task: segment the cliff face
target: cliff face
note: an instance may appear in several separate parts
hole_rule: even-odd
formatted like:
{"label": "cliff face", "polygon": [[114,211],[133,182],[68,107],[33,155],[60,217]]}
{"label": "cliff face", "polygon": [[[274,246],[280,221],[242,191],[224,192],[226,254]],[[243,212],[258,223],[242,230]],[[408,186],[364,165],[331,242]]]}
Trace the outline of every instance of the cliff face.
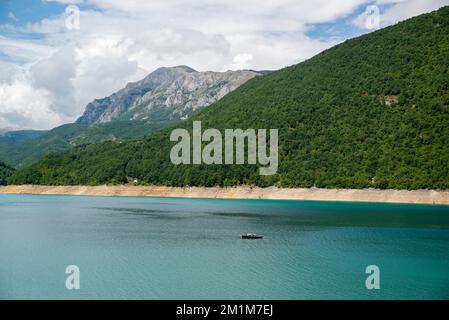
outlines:
{"label": "cliff face", "polygon": [[204,72],[198,72],[186,66],[180,66],[169,68],[160,68],[150,74],[142,80],[134,83],[130,83],[124,88],[108,97],[95,100],[87,105],[85,112],[76,122],[82,124],[91,124],[106,123],[117,119],[130,120],[149,120],[153,117],[160,117],[162,113],[169,120],[182,119],[187,117],[199,108],[207,106],[215,102],[231,91],[235,89],[248,80],[258,75],[258,72],[250,71]]}

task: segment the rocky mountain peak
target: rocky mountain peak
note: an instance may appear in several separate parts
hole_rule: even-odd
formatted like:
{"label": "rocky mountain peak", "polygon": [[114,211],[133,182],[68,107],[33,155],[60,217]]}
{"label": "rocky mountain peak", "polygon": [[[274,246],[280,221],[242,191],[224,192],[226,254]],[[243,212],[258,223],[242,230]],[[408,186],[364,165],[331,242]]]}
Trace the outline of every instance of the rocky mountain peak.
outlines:
{"label": "rocky mountain peak", "polygon": [[198,109],[212,104],[248,80],[260,74],[253,71],[199,72],[185,65],[171,67],[162,67],[157,69],[138,82],[128,83],[126,87],[109,96],[102,99],[97,99],[88,104],[84,113],[77,121],[77,123],[88,124],[106,123],[118,119],[151,121],[155,116],[159,119],[162,114],[169,121],[185,118]]}

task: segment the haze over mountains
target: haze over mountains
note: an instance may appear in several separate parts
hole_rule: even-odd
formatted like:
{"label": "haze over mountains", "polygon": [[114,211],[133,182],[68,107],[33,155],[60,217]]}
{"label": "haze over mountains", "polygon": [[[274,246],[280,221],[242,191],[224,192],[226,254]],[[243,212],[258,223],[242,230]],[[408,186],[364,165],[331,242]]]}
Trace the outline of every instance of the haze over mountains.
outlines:
{"label": "haze over mountains", "polygon": [[8,131],[1,133],[0,131],[0,144],[5,144],[18,142],[35,138],[39,137],[45,134],[48,131],[28,130],[22,130],[18,131]]}
{"label": "haze over mountains", "polygon": [[149,134],[188,117],[198,110],[215,102],[248,80],[261,74],[254,71],[200,72],[186,66],[160,68],[150,74],[140,81],[126,85],[126,87],[111,95],[102,99],[97,99],[87,105],[85,112],[74,124],[63,125],[47,132],[23,131],[11,132],[0,135],[0,159],[12,166],[19,167],[33,163],[49,152],[58,152],[77,145],[108,140],[125,139],[133,138]]}
{"label": "haze over mountains", "polygon": [[449,188],[449,6],[437,11],[416,17],[398,24],[340,44],[302,63],[250,80],[218,101],[177,126],[191,131],[193,120],[202,121],[203,129],[214,128],[221,130],[228,128],[279,128],[279,173],[271,176],[259,176],[257,165],[173,165],[170,161],[170,128],[141,139],[122,143],[110,142],[81,146],[62,153],[47,156],[36,164],[15,172],[9,181],[13,184],[86,184],[125,183],[137,179],[142,183],[175,186],[197,185],[204,186],[249,184],[262,186],[347,188],[436,189]]}

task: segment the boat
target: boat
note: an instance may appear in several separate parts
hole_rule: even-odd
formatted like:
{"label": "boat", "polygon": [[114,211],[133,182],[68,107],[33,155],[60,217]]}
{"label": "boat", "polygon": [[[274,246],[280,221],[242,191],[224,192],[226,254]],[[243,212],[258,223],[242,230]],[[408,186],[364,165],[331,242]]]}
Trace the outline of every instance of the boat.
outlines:
{"label": "boat", "polygon": [[241,237],[243,239],[262,239],[263,237],[262,235],[258,235],[253,233],[245,233],[247,234],[242,234]]}

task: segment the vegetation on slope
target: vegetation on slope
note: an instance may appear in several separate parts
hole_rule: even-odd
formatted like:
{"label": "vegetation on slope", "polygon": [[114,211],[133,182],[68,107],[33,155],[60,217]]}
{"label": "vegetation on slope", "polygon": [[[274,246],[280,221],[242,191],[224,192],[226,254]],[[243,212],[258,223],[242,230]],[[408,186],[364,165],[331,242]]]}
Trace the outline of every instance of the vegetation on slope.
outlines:
{"label": "vegetation on slope", "polygon": [[0,186],[5,185],[6,185],[7,179],[13,173],[14,169],[8,166],[1,161],[0,162]]}
{"label": "vegetation on slope", "polygon": [[29,131],[17,132],[10,134],[0,134],[0,158],[10,165],[18,168],[34,163],[50,152],[59,152],[83,144],[114,140],[123,140],[145,136],[178,122],[190,116],[251,78],[260,74],[253,71],[240,71],[219,73],[209,72],[198,72],[186,66],[178,66],[167,68],[159,68],[140,81],[134,83],[130,83],[124,88],[103,99],[96,99],[87,105],[85,113],[75,123],[63,125],[41,135],[35,134],[35,139],[25,139],[34,133]]}
{"label": "vegetation on slope", "polygon": [[10,179],[10,183],[67,184],[123,183],[136,178],[143,183],[179,186],[192,185],[202,186],[252,184],[261,186],[278,185],[285,187],[391,188],[404,189],[435,188],[449,188],[449,6],[435,12],[420,16],[379,31],[345,42],[326,51],[303,63],[251,80],[232,93],[179,126],[191,130],[193,120],[202,120],[204,129],[209,127],[223,130],[227,128],[279,128],[279,169],[276,175],[263,177],[259,175],[256,165],[172,165],[169,158],[172,145],[169,140],[170,129],[145,138],[125,143],[113,142],[82,146],[63,153],[49,155],[39,162],[14,174]]}
{"label": "vegetation on slope", "polygon": [[8,164],[17,168],[23,167],[31,164],[39,160],[48,153],[60,152],[80,145],[111,140],[118,140],[122,141],[143,136],[150,134],[177,122],[166,119],[155,119],[150,122],[138,120],[117,120],[108,123],[95,125],[87,125],[75,123],[71,124],[66,124],[51,130],[41,135],[31,139],[19,140],[4,144],[0,144],[0,157]]}

